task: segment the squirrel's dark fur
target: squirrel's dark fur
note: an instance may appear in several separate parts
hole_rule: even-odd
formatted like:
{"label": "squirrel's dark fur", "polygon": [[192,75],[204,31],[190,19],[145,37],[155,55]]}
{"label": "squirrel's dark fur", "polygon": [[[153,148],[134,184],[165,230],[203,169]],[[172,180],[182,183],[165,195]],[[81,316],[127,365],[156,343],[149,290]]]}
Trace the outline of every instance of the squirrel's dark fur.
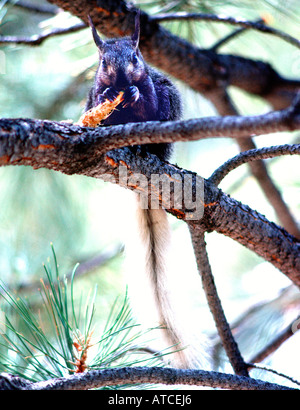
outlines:
{"label": "squirrel's dark fur", "polygon": [[[96,73],[94,84],[89,94],[86,106],[86,110],[96,106],[107,99],[113,101],[120,91],[124,91],[124,100],[101,125],[107,126],[134,122],[157,121],[170,121],[180,119],[182,110],[180,94],[168,78],[145,63],[138,47],[140,30],[139,23],[139,15],[135,22],[135,33],[130,37],[126,37],[104,41],[100,38],[91,20],[90,24],[92,29],[94,40],[99,50],[99,66]],[[134,220],[130,219],[130,232],[132,241],[128,241],[126,248],[127,252],[127,258],[132,260],[129,279],[137,289],[134,299],[141,301],[136,310],[137,314],[145,308],[153,315],[156,325],[160,325],[167,345],[179,350],[189,344],[184,342],[182,334],[174,316],[167,283],[166,254],[168,247],[168,239],[170,231],[166,213],[163,209],[142,209],[138,201]],[[156,155],[162,160],[169,159],[171,152],[171,144],[149,144],[131,148],[138,154],[148,152]],[[174,353],[174,364],[179,367],[193,367],[197,366],[198,357],[188,349]],[[148,303],[146,299],[150,294],[154,295]],[[146,322],[143,316],[142,321]]]}
{"label": "squirrel's dark fur", "polygon": [[[124,91],[124,102],[107,119],[103,121],[103,125],[113,125],[134,122],[178,120],[181,116],[181,103],[180,94],[169,79],[165,76],[145,63],[138,47],[139,39],[139,19],[137,16],[136,21],[135,33],[130,37],[126,37],[102,41],[98,35],[90,19],[90,23],[93,31],[94,40],[99,50],[100,63],[95,78],[94,85],[90,91],[86,106],[86,110],[96,106],[106,99],[113,100],[120,91]],[[148,144],[139,148],[143,151],[146,151],[157,155],[160,159],[165,160],[169,159],[171,152],[171,144]]]}

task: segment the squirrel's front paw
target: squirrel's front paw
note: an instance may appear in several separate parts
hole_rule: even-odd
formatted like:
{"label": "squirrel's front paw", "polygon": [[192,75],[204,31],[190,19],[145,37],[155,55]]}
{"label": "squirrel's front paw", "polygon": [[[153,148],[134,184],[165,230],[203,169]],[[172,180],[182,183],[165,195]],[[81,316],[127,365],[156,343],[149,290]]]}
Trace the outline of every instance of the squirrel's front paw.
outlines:
{"label": "squirrel's front paw", "polygon": [[125,108],[129,106],[129,105],[132,106],[136,103],[139,98],[139,89],[135,86],[131,86],[127,88],[124,93],[124,96],[122,104],[123,108]]}
{"label": "squirrel's front paw", "polygon": [[108,101],[112,102],[116,99],[119,94],[119,91],[118,91],[112,87],[108,87],[110,88],[106,88],[104,92],[100,95],[99,94],[99,99],[98,103],[100,104],[104,102],[106,100],[110,100]]}

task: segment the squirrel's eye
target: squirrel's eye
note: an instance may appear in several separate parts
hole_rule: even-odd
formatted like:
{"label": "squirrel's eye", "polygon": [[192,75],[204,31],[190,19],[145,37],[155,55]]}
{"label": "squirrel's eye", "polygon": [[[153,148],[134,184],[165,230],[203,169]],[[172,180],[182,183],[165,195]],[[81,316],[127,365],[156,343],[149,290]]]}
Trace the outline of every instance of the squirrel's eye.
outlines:
{"label": "squirrel's eye", "polygon": [[107,68],[107,64],[105,59],[103,57],[102,62],[102,67],[105,71]]}
{"label": "squirrel's eye", "polygon": [[132,58],[132,62],[135,66],[138,62],[138,59],[136,55],[137,54],[133,54]]}

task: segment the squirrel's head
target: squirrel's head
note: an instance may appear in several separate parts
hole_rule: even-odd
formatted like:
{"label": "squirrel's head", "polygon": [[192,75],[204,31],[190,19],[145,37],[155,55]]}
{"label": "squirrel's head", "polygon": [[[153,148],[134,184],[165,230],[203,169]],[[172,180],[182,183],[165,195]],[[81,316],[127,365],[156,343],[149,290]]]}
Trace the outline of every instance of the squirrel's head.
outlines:
{"label": "squirrel's head", "polygon": [[129,86],[139,82],[146,74],[144,61],[138,47],[139,43],[140,29],[140,23],[139,12],[135,19],[135,30],[131,37],[125,37],[103,41],[98,34],[90,17],[89,18],[89,23],[91,27],[94,41],[99,51],[99,67],[97,73],[97,79],[108,87],[112,86],[118,90],[123,90]]}

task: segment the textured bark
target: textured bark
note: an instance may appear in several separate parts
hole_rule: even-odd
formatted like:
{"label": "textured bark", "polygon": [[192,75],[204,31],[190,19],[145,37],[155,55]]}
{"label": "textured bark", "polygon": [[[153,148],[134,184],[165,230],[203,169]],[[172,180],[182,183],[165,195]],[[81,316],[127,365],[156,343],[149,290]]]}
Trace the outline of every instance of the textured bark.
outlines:
{"label": "textured bark", "polygon": [[[128,148],[112,150],[127,145],[154,142],[169,142],[177,140],[188,140],[215,135],[244,135],[249,135],[249,128],[272,133],[273,128],[287,129],[300,126],[297,104],[291,109],[256,117],[232,117],[182,121],[171,123],[162,123],[156,122],[129,124],[94,129],[81,127],[64,123],[57,123],[48,121],[17,119],[0,119],[0,165],[29,165],[35,168],[45,167],[68,174],[79,174],[106,179],[108,175],[114,177],[114,182],[119,183],[119,165],[125,165],[130,175],[136,173],[144,175],[150,183],[152,174],[174,176],[195,175],[190,172],[169,164],[160,162],[156,156],[150,155],[143,157],[136,155]],[[184,202],[181,210],[175,207],[166,209],[172,214],[207,231],[215,230],[237,241],[270,262],[290,278],[296,285],[300,286],[300,244],[297,239],[275,224],[269,221],[262,215],[225,194],[208,181],[204,181],[204,217],[198,221],[189,221],[190,210],[185,208]],[[195,195],[197,181],[193,181],[192,191]],[[129,183],[127,187],[132,190],[137,187]],[[162,197],[162,192],[157,192],[158,199]]]}
{"label": "textured bark", "polygon": [[[184,202],[181,211],[175,208],[167,209],[173,215],[184,220],[193,226],[193,230],[196,226],[207,231],[214,231],[228,236],[259,255],[279,269],[289,277],[297,286],[300,286],[300,243],[297,239],[282,228],[270,221],[262,215],[249,207],[230,197],[217,188],[206,180],[204,182],[204,215],[202,219],[198,221],[188,221],[189,209],[184,208]],[[156,174],[160,175],[165,174],[171,176],[181,174],[183,179],[186,174],[194,175],[193,173],[178,168],[173,165],[167,164],[163,164],[153,156],[144,159],[135,156],[127,149],[108,152],[108,156],[111,164],[114,164],[114,176],[118,178],[118,164],[125,164],[129,168],[131,173],[141,173],[151,180],[151,175]],[[158,192],[157,197],[162,198],[162,192]],[[196,182],[194,182],[193,191],[195,191]]]}
{"label": "textured bark", "polygon": [[169,385],[195,385],[214,388],[219,388],[237,390],[294,390],[290,388],[276,384],[263,381],[235,375],[197,370],[187,370],[168,368],[128,367],[124,368],[100,370],[91,371],[62,378],[52,379],[45,381],[33,383],[27,381],[19,377],[8,374],[0,374],[0,390],[85,390],[107,386],[113,386],[125,384],[154,383]]}
{"label": "textured bark", "polygon": [[218,333],[229,360],[234,370],[235,374],[247,377],[249,377],[247,365],[242,356],[237,343],[234,338],[228,322],[225,315],[217,290],[209,261],[208,255],[206,249],[206,245],[204,237],[205,233],[203,230],[190,226],[190,231],[199,273],[200,273],[202,281],[202,285],[205,293],[207,302],[214,319]]}
{"label": "textured bark", "polygon": [[[300,80],[282,78],[271,65],[263,62],[232,55],[218,54],[210,50],[199,49],[188,42],[172,34],[152,19],[147,13],[141,12],[141,34],[140,47],[144,57],[147,61],[184,82],[197,91],[202,93],[213,102],[221,115],[227,114],[223,110],[224,86],[233,85],[253,94],[260,95],[272,104],[276,110],[286,107],[294,97],[296,91],[300,86]],[[123,0],[73,0],[49,0],[53,3],[77,16],[87,23],[87,15],[91,15],[94,23],[101,33],[109,37],[117,37],[132,34],[134,26],[134,17],[137,9],[131,4]]]}
{"label": "textured bark", "polygon": [[243,117],[238,116],[212,117],[182,121],[164,122],[129,123],[110,127],[86,128],[63,122],[59,123],[55,122],[29,119],[0,119],[0,165],[30,165],[34,167],[50,167],[68,173],[75,173],[90,166],[95,168],[95,163],[101,164],[100,156],[111,149],[132,145],[154,143],[201,140],[205,138],[230,137],[248,138],[249,134],[256,135],[265,134],[282,131],[291,131],[300,129],[300,95],[291,107],[281,111],[275,111],[264,115]]}

